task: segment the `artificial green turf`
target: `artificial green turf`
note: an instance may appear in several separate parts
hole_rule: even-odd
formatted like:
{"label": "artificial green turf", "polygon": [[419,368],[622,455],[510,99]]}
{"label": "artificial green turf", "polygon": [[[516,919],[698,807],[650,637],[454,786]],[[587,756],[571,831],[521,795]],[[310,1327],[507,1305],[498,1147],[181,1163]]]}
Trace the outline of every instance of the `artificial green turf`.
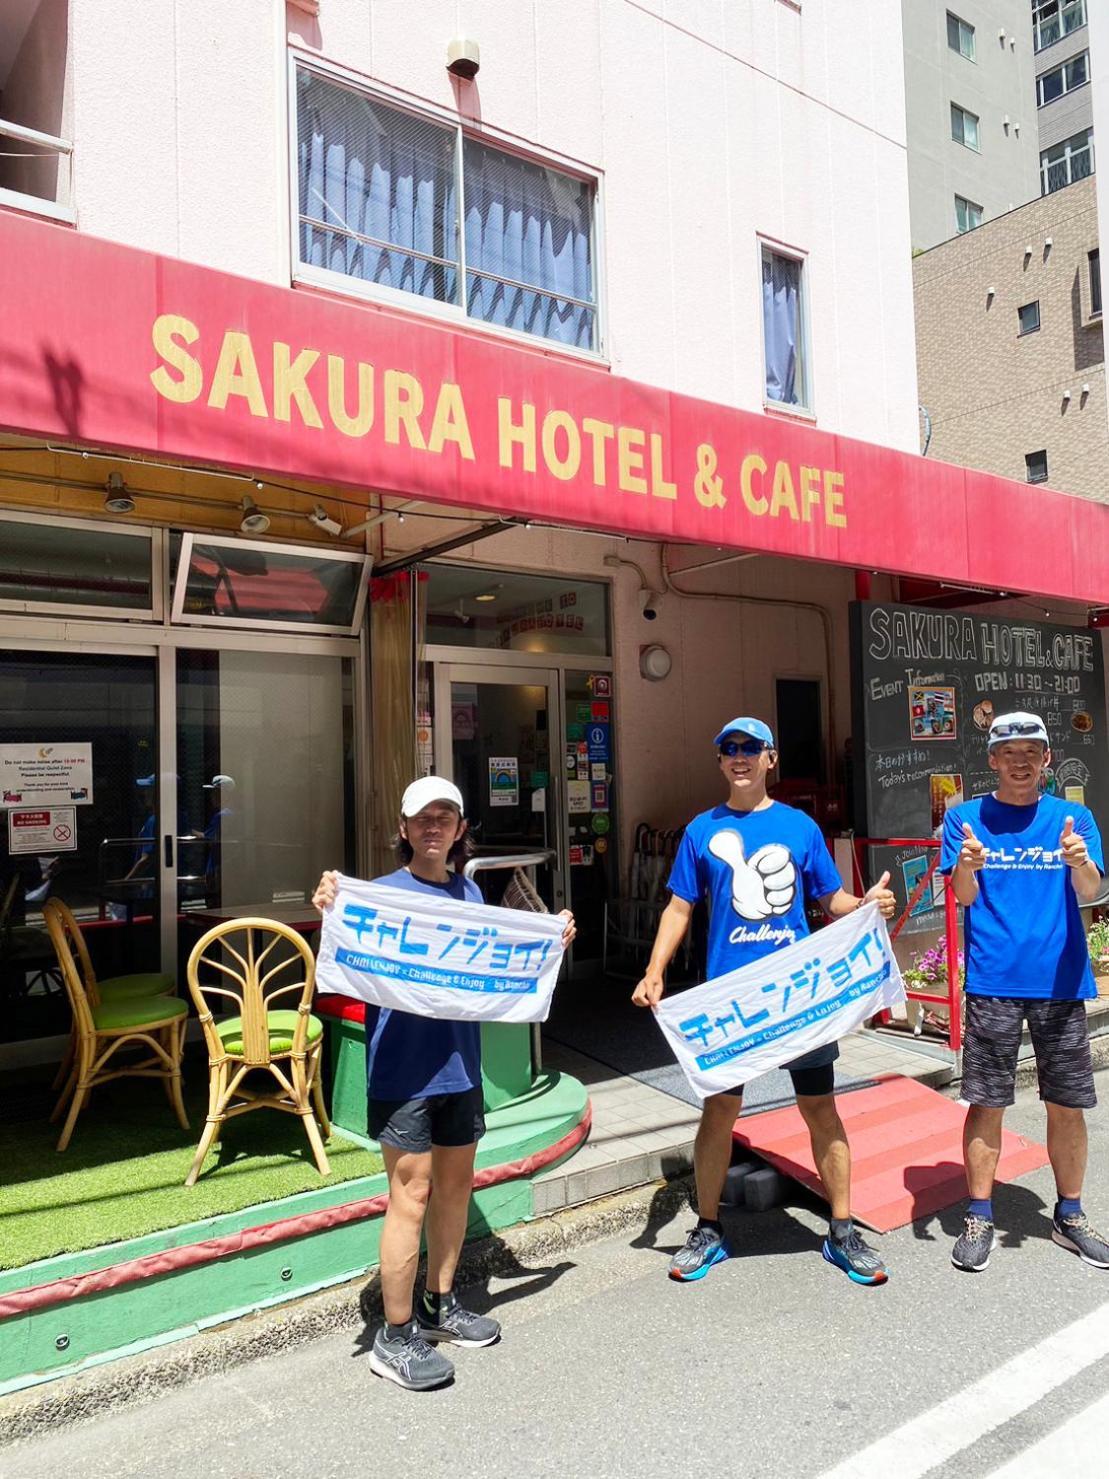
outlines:
{"label": "artificial green turf", "polygon": [[186,1074],[186,1103],[192,1128],[188,1134],[179,1127],[159,1082],[126,1078],[98,1088],[80,1115],[68,1151],[58,1155],[55,1148],[60,1126],[45,1123],[46,1115],[21,1123],[0,1123],[0,1269],[13,1268],[61,1253],[75,1252],[169,1228],[376,1173],[382,1169],[381,1157],[334,1132],[326,1147],[331,1171],[325,1179],[317,1172],[299,1118],[262,1108],[226,1123],[219,1152],[210,1152],[194,1188],[183,1187],[202,1130],[207,1102],[203,1068],[199,1064]]}

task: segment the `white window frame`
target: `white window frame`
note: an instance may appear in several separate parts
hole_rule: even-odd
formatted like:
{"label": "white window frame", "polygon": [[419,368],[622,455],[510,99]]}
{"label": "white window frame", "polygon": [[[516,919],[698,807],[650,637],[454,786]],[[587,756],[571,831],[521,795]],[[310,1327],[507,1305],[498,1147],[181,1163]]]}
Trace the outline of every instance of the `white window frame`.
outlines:
{"label": "white window frame", "polygon": [[[1091,127],[1040,152],[1041,192],[1043,196],[1075,183],[1077,179],[1087,178],[1096,172],[1096,159],[1094,151],[1094,129]],[[1071,160],[1085,151],[1089,152],[1090,168],[1086,175],[1073,176]],[[1061,164],[1065,164],[1067,179],[1052,189],[1048,186],[1049,170]],[[1058,158],[1049,160],[1048,156],[1061,149],[1065,151]],[[1082,139],[1083,143],[1075,148],[1071,147],[1076,139]]]}
{"label": "white window frame", "polygon": [[[226,535],[184,532],[175,574],[170,620],[173,625],[213,627],[224,630],[252,629],[262,631],[299,633],[305,636],[357,636],[360,631],[367,599],[374,557],[354,551],[337,550],[318,546],[305,546],[267,541],[245,540]],[[241,550],[245,547],[259,552],[353,564],[361,566],[361,577],[356,596],[352,620],[349,625],[288,621],[263,617],[247,618],[214,614],[194,614],[184,611],[184,605],[190,568],[195,548],[199,545]]]}
{"label": "white window frame", "polygon": [[[950,111],[952,130],[951,135],[952,141],[976,153],[980,153],[980,117],[955,102],[950,101]],[[973,123],[975,143],[970,143],[967,139],[966,123],[969,118]],[[960,120],[960,136],[956,136],[954,129],[957,114]]]}
{"label": "white window frame", "polygon": [[[788,245],[770,237],[758,235],[756,239],[757,251],[756,255],[761,353],[761,394],[764,411],[778,415],[795,417],[808,421],[816,421],[816,407],[811,340],[811,316],[809,302],[809,257],[806,251]],[[767,363],[766,354],[765,313],[763,295],[763,261],[764,251],[800,264],[800,352],[804,399],[795,404],[772,399],[767,395],[766,380]]]}
{"label": "white window frame", "polygon": [[[1058,66],[1038,75],[1036,81],[1037,104],[1038,108],[1048,107],[1083,87],[1088,86],[1090,81],[1090,56],[1088,50],[1068,58]],[[1061,73],[1063,86],[1060,93],[1045,101],[1043,93],[1043,84],[1046,78]],[[1068,70],[1079,60],[1085,60],[1085,76],[1082,81],[1072,85],[1068,85]]]}
{"label": "white window frame", "polygon": [[[981,226],[984,216],[984,208],[979,204],[956,193],[954,198],[955,204],[956,235],[965,234]],[[978,221],[963,227],[959,226],[958,215],[960,201],[969,211],[974,210],[978,212]]]}
{"label": "white window frame", "polygon": [[[1043,12],[1049,0],[1041,0],[1040,4],[1033,1],[1033,29],[1034,51],[1039,52],[1046,49],[1087,24],[1086,0],[1057,0],[1057,7],[1053,17],[1046,21]],[[1059,28],[1057,33],[1044,40],[1045,25],[1049,25],[1056,20]],[[1067,18],[1076,15],[1080,17],[1071,24],[1066,24]]]}
{"label": "white window frame", "polygon": [[[161,547],[162,530],[153,527],[130,523],[59,516],[49,513],[50,528],[89,531],[142,539],[151,547],[150,602],[141,607],[113,606],[106,604],[25,600],[0,596],[0,612],[64,616],[81,616],[118,621],[145,622],[161,620],[163,610],[163,567]],[[0,535],[5,524],[27,524],[40,528],[45,520],[43,512],[1,508],[0,513]]]}
{"label": "white window frame", "polygon": [[[965,59],[976,64],[976,28],[954,12],[947,10],[946,15],[947,41],[948,49]],[[951,42],[950,27],[952,21],[958,27],[959,45],[954,47]],[[964,48],[964,40],[969,37],[969,51]]]}
{"label": "white window frame", "polygon": [[[0,117],[0,140],[31,145],[64,156],[69,174],[69,194],[72,199],[72,142],[59,136],[53,136]],[[0,186],[0,204],[43,216],[72,225],[76,218],[73,206]]]}
{"label": "white window frame", "polygon": [[[288,126],[287,133],[290,222],[290,282],[318,287],[348,298],[359,298],[389,305],[419,315],[552,354],[607,364],[606,282],[601,247],[604,238],[603,174],[549,151],[524,149],[490,126],[460,120],[457,114],[429,105],[414,106],[409,99],[380,84],[313,55],[290,49],[288,63]],[[353,89],[393,109],[455,132],[458,191],[458,270],[464,290],[465,274],[463,139],[467,137],[587,184],[592,189],[593,205],[590,246],[595,288],[594,309],[597,347],[589,350],[469,316],[463,303],[445,303],[300,262],[297,73],[301,67],[331,82]]]}

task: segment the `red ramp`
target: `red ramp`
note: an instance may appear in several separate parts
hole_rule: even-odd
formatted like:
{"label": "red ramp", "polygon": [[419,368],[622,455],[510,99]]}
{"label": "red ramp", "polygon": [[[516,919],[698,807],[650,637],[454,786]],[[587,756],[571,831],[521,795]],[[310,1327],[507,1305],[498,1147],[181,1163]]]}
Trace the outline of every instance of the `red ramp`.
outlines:
{"label": "red ramp", "polygon": [[[884,1233],[961,1201],[968,1196],[962,1161],[962,1132],[966,1108],[912,1079],[892,1074],[870,1086],[837,1095],[837,1104],[852,1150],[852,1215],[862,1224]],[[734,1140],[819,1195],[824,1192],[813,1161],[807,1128],[795,1106],[740,1118],[733,1131]],[[996,1180],[1008,1182],[1049,1163],[1045,1147],[1005,1130]]]}

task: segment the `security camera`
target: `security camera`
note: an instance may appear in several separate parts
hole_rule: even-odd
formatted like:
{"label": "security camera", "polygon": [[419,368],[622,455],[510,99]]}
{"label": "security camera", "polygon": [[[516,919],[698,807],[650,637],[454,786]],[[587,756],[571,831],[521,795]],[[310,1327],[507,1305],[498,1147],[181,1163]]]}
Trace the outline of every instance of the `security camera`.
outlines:
{"label": "security camera", "polygon": [[642,615],[645,620],[654,621],[659,614],[658,610],[661,598],[659,593],[649,589],[642,589],[639,596]]}
{"label": "security camera", "polygon": [[313,510],[306,515],[308,521],[323,531],[335,537],[343,533],[343,525],[330,517],[322,506],[317,504]]}

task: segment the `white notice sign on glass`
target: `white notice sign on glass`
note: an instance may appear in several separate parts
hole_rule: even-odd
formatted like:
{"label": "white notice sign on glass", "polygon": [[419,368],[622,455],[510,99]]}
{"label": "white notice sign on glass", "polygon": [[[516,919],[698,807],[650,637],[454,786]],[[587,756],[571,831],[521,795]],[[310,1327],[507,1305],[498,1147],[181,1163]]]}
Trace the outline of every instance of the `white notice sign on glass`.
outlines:
{"label": "white notice sign on glass", "polygon": [[43,808],[92,804],[93,797],[92,744],[67,742],[52,744],[0,744],[0,808],[19,807]]}

